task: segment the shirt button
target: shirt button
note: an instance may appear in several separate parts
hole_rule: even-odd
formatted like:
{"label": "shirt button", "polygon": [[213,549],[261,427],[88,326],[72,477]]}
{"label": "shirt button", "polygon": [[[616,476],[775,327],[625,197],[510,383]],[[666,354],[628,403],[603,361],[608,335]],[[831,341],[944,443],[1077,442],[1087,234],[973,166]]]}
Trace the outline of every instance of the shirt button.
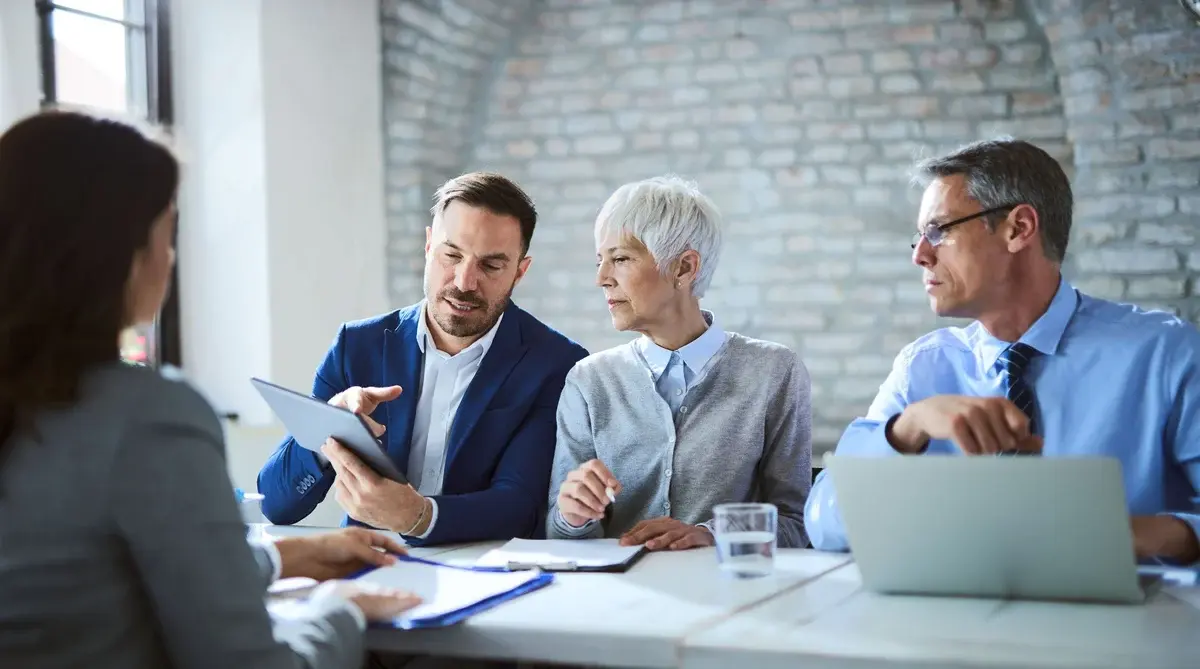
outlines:
{"label": "shirt button", "polygon": [[665,511],[669,513],[671,508],[671,506],[669,502],[665,504]]}
{"label": "shirt button", "polygon": [[669,477],[672,475],[672,470],[668,468],[665,472],[665,474],[668,478]]}
{"label": "shirt button", "polygon": [[688,409],[688,407],[686,406],[681,406],[680,411],[682,413],[686,413]]}
{"label": "shirt button", "polygon": [[683,393],[684,392],[683,389],[678,389],[674,392],[677,396],[681,396]]}

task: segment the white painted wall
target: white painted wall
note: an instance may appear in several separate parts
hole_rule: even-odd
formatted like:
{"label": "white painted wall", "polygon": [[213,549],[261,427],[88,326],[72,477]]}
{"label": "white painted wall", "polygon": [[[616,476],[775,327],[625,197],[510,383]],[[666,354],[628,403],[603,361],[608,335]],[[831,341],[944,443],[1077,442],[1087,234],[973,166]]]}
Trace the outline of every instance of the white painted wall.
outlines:
{"label": "white painted wall", "polygon": [[262,13],[260,0],[180,0],[173,5],[173,64],[177,143],[185,165],[180,192],[179,271],[184,369],[220,412],[237,412],[254,423],[269,423],[270,417],[246,379],[252,375],[270,376],[271,337],[269,281],[267,186],[268,161],[262,66]]}
{"label": "white painted wall", "polygon": [[[227,427],[230,472],[236,486],[254,490],[257,471],[283,432],[247,380],[258,375],[307,392],[315,369],[342,322],[387,311],[380,38],[376,0],[175,0],[173,28],[178,139],[186,165],[182,192],[179,260],[184,370],[220,412],[236,412],[242,420]],[[330,497],[305,523],[335,525],[341,514]]]}
{"label": "white painted wall", "polygon": [[6,129],[14,122],[38,110],[40,97],[40,68],[38,50],[38,28],[34,1],[0,0],[0,129]]}
{"label": "white painted wall", "polygon": [[385,186],[379,10],[376,0],[267,0],[264,4],[263,71],[266,135],[270,164],[267,175],[270,275],[271,370],[278,384],[309,389],[314,371],[341,322],[387,311]]}
{"label": "white painted wall", "polygon": [[250,425],[270,424],[270,413],[246,380],[254,374],[307,391],[314,370],[341,322],[386,311],[385,230],[380,44],[377,2],[366,0],[179,0],[175,15],[178,127],[188,166],[181,204],[180,268],[184,369],[221,411],[236,412]]}

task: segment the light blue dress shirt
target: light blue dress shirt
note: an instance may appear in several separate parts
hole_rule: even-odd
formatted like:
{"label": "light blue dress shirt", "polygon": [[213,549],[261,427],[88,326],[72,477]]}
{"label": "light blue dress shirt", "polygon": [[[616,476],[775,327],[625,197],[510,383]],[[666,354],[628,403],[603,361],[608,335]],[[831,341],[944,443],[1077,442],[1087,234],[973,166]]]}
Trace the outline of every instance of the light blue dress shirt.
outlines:
{"label": "light blue dress shirt", "polygon": [[703,316],[709,326],[699,337],[677,350],[673,351],[660,347],[647,336],[638,340],[638,349],[649,367],[656,384],[656,390],[670,407],[673,415],[677,414],[688,391],[701,377],[708,363],[726,341],[726,333],[715,321],[712,312],[702,311]]}
{"label": "light blue dress shirt", "polygon": [[[1186,521],[1200,537],[1200,331],[1171,314],[1101,300],[1080,293],[1064,280],[1047,310],[1020,339],[1041,353],[1030,362],[1024,376],[1035,395],[1034,421],[1044,441],[1043,456],[1111,456],[1121,462],[1129,511],[1133,515],[1173,514]],[[885,456],[897,454],[884,435],[887,422],[910,404],[937,395],[1004,396],[1005,389],[997,358],[1012,344],[996,339],[976,322],[964,328],[944,328],[924,336],[902,349],[866,416],[851,423],[835,448],[838,455]],[[805,524],[814,548],[825,550],[849,549],[828,472],[822,471],[805,505]],[[957,454],[961,451],[949,440],[932,440],[926,453]]]}
{"label": "light blue dress shirt", "polygon": [[[676,417],[688,392],[702,378],[708,364],[725,343],[728,335],[716,322],[712,312],[702,310],[702,314],[709,327],[696,339],[675,351],[668,350],[655,344],[649,337],[644,336],[635,341],[635,346],[645,361],[655,382],[657,392],[667,403]],[[567,522],[559,509],[558,518],[568,528],[579,529]],[[598,521],[590,520],[580,528],[589,528]],[[706,523],[700,525],[708,527]]]}

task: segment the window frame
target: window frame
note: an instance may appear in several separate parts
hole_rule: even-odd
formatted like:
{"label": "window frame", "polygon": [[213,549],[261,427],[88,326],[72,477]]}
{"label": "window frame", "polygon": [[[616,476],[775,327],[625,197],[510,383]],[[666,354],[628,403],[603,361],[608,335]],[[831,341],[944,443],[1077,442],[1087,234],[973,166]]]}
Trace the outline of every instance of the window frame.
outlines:
{"label": "window frame", "polygon": [[[145,93],[147,121],[168,131],[172,129],[175,119],[172,73],[170,0],[126,0],[126,6],[139,5],[145,20],[140,24],[129,20],[122,20],[60,5],[53,0],[34,0],[38,23],[40,64],[41,68],[41,104],[43,108],[58,105],[55,44],[53,33],[53,12],[64,12],[143,30],[145,38],[145,53],[135,57],[144,58],[147,89]],[[182,366],[181,330],[177,264],[172,270],[167,297],[154,326],[155,341],[150,345],[155,366]]]}

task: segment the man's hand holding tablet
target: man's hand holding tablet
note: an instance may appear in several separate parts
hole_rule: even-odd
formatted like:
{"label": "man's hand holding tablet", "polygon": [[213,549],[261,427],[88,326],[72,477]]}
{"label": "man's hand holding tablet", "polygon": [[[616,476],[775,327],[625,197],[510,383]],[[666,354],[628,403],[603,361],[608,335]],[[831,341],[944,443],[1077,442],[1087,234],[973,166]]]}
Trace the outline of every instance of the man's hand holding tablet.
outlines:
{"label": "man's hand holding tablet", "polygon": [[[320,452],[337,473],[335,484],[335,498],[351,517],[374,527],[391,530],[409,536],[421,536],[431,520],[430,502],[409,485],[388,480],[375,472],[345,446],[334,439],[329,439]],[[403,392],[400,386],[385,387],[351,387],[331,398],[328,404],[350,410],[362,417],[376,438],[381,438],[387,427],[370,418],[380,404],[396,399]]]}
{"label": "man's hand holding tablet", "polygon": [[387,529],[407,536],[424,537],[438,517],[436,503],[424,497],[409,484],[401,469],[389,459],[385,446],[377,441],[387,428],[370,417],[382,403],[396,399],[403,392],[399,386],[381,387],[350,387],[325,402],[258,379],[253,379],[254,384],[283,422],[299,445],[312,451],[323,466],[332,468],[336,475],[334,486],[336,500],[353,519],[380,529]]}
{"label": "man's hand holding tablet", "polygon": [[411,485],[398,483],[380,476],[347,448],[335,440],[330,439],[322,449],[337,474],[334,486],[336,500],[352,518],[377,528],[392,530],[406,536],[424,536],[433,519],[433,503],[415,490]]}

